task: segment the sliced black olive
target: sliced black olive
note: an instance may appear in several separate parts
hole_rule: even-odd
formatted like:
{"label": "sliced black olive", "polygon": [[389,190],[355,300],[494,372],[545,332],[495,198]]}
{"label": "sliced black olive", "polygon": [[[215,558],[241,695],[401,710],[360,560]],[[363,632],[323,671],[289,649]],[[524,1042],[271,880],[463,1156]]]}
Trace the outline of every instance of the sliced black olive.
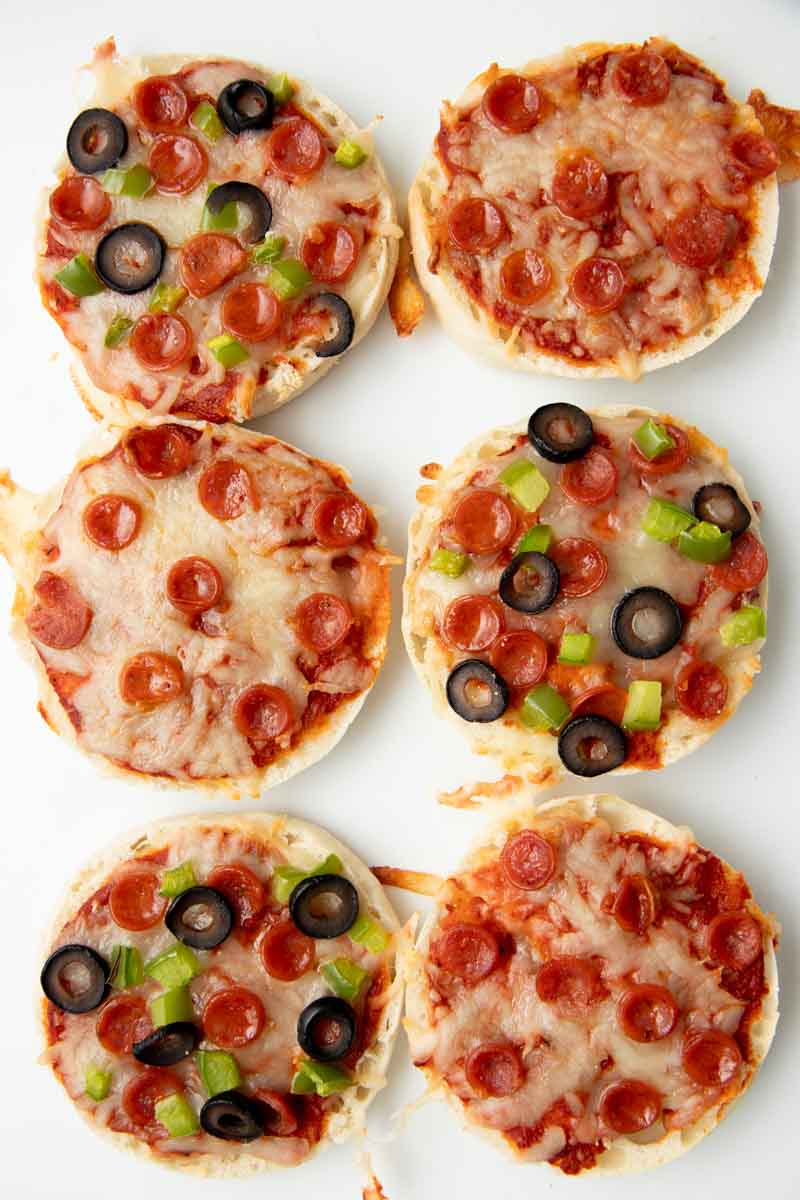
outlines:
{"label": "sliced black olive", "polygon": [[551,403],[538,408],[529,419],[528,436],[532,445],[543,458],[556,463],[565,463],[579,458],[586,453],[593,441],[594,435],[593,423],[587,413],[577,406],[566,403]]}
{"label": "sliced black olive", "polygon": [[48,999],[62,1011],[79,1014],[93,1010],[101,1004],[107,994],[110,967],[106,959],[90,947],[79,944],[69,944],[58,949],[48,957],[41,972],[41,986]]}
{"label": "sliced black olive", "polygon": [[518,611],[531,614],[542,612],[551,606],[557,596],[560,585],[560,572],[554,561],[544,554],[534,551],[528,551],[514,557],[502,574],[499,586],[500,597],[505,604]]}
{"label": "sliced black olive", "polygon": [[247,130],[266,129],[271,127],[274,115],[275,104],[273,95],[266,87],[254,80],[241,79],[226,86],[220,94],[217,103],[218,114],[229,131],[237,135]]}
{"label": "sliced black olive", "polygon": [[289,908],[292,921],[304,933],[311,937],[319,939],[336,938],[349,930],[358,916],[359,908],[358,894],[354,886],[342,876],[333,874],[317,875],[301,881],[292,891],[289,901]]}
{"label": "sliced black olive", "polygon": [[248,210],[248,222],[238,230],[238,236],[244,241],[251,244],[260,242],[270,227],[272,219],[272,207],[270,201],[261,189],[248,183],[239,181],[231,181],[213,188],[206,201],[206,207],[212,215],[218,215],[226,204],[233,202],[243,205]]}
{"label": "sliced black olive", "polygon": [[652,659],[667,653],[681,638],[683,623],[680,609],[671,595],[661,589],[653,587],[641,587],[626,593],[615,606],[611,619],[611,632],[618,647],[628,656],[639,659]]}
{"label": "sliced black olive", "polygon": [[235,1090],[230,1090],[217,1094],[205,1102],[200,1113],[200,1123],[204,1131],[210,1135],[224,1140],[245,1142],[255,1140],[263,1135],[265,1125],[263,1107],[259,1102]]}
{"label": "sliced black olive", "polygon": [[300,1014],[297,1025],[297,1036],[300,1047],[313,1059],[323,1062],[333,1061],[343,1058],[350,1050],[354,1042],[356,1033],[356,1019],[354,1011],[346,1001],[337,997],[326,996],[310,1003]]}
{"label": "sliced black olive", "polygon": [[563,727],[558,740],[558,750],[560,758],[568,770],[579,776],[592,777],[606,773],[622,765],[627,755],[627,743],[625,734],[619,726],[605,717],[587,715],[572,719]]}
{"label": "sliced black olive", "polygon": [[693,511],[698,520],[712,523],[724,532],[730,532],[734,538],[746,531],[751,522],[751,514],[740,498],[735,488],[723,482],[715,482],[701,487],[695,494],[693,500]]}
{"label": "sliced black olive", "polygon": [[165,919],[166,925],[177,939],[195,949],[211,949],[221,944],[229,935],[234,922],[233,912],[225,896],[215,889],[205,886],[195,886],[184,892],[170,904]]}
{"label": "sliced black olive", "polygon": [[352,344],[355,328],[355,321],[349,304],[338,294],[331,292],[317,294],[314,298],[315,303],[327,309],[333,318],[336,326],[335,332],[328,338],[317,345],[314,350],[317,357],[333,357],[341,354]]}
{"label": "sliced black olive", "polygon": [[493,667],[480,659],[469,659],[460,663],[451,671],[446,684],[447,701],[456,714],[466,721],[483,723],[497,720],[505,711],[509,702],[509,689],[507,683]]}
{"label": "sliced black olive", "polygon": [[104,108],[93,108],[82,112],[75,118],[68,132],[66,145],[68,157],[77,171],[83,174],[94,174],[114,166],[125,153],[128,145],[128,136],[126,126],[116,114]]}
{"label": "sliced black olive", "polygon": [[119,226],[110,232],[100,241],[95,254],[95,269],[102,282],[113,291],[123,294],[134,294],[146,289],[159,277],[163,268],[166,249],[164,241],[156,230],[144,223],[134,222]]}
{"label": "sliced black olive", "polygon": [[132,1051],[135,1058],[146,1065],[158,1067],[168,1067],[183,1060],[193,1053],[201,1039],[200,1031],[192,1022],[180,1021],[159,1027],[152,1033],[133,1045]]}

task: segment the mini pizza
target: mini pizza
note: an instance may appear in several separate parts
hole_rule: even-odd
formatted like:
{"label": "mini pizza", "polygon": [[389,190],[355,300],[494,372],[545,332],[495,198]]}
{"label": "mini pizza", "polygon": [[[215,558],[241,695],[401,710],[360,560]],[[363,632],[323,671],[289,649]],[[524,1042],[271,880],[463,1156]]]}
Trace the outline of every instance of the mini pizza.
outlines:
{"label": "mini pizza", "polygon": [[379,884],[356,855],[318,827],[285,817],[253,814],[172,819],[129,839],[94,861],[71,887],[48,943],[41,975],[45,1059],[81,1115],[116,1144],[163,1164],[206,1175],[244,1175],[271,1167],[300,1165],[327,1140],[341,1141],[363,1124],[366,1106],[383,1084],[400,1016],[401,984],[395,977],[396,918]]}
{"label": "mini pizza", "polygon": [[392,559],[382,546],[371,510],[349,489],[346,473],[272,438],[231,426],[154,419],[116,434],[100,433],[64,485],[45,497],[34,497],[0,477],[0,545],[18,576],[12,628],[41,681],[41,711],[52,728],[104,763],[130,775],[156,777],[169,782],[256,793],[318,760],[336,743],[360,707],[381,666],[390,618],[389,572]]}
{"label": "mini pizza", "polygon": [[564,1172],[621,1173],[659,1165],[683,1153],[711,1131],[748,1086],[770,1046],[777,1021],[776,923],[759,910],[742,875],[695,841],[691,833],[611,795],[553,800],[535,809],[529,791],[517,789],[516,803],[493,827],[459,872],[444,881],[416,949],[407,958],[407,1029],[415,1063],[469,1123],[522,1161],[547,1162]]}
{"label": "mini pizza", "polygon": [[237,61],[166,58],[120,60],[111,41],[99,47],[92,65],[96,86],[92,100],[70,125],[56,186],[49,191],[39,227],[37,273],[43,303],[60,326],[77,355],[76,381],[89,408],[99,415],[122,404],[135,419],[145,410],[217,421],[242,421],[279,407],[320,377],[369,330],[387,295],[396,263],[399,236],[393,197],[368,131],[359,129],[341,109],[297,79]]}
{"label": "mini pizza", "polygon": [[590,414],[569,404],[548,404],[537,409],[525,425],[493,431],[471,442],[446,471],[431,463],[422,473],[436,480],[417,492],[422,504],[410,525],[403,631],[412,663],[432,693],[436,707],[452,716],[478,753],[498,755],[507,769],[521,770],[545,785],[566,771],[582,776],[660,767],[699,746],[732,714],[757,674],[766,627],[767,555],[760,538],[758,514],[724,452],[693,427],[643,408],[610,407]]}
{"label": "mini pizza", "polygon": [[421,279],[448,330],[470,348],[516,368],[577,377],[636,376],[693,355],[734,326],[764,287],[776,233],[778,151],[765,134],[753,108],[729,98],[722,80],[696,58],[660,38],[639,45],[588,44],[511,72],[493,65],[475,79],[455,104],[445,103],[433,151],[411,190],[409,208],[414,258]]}

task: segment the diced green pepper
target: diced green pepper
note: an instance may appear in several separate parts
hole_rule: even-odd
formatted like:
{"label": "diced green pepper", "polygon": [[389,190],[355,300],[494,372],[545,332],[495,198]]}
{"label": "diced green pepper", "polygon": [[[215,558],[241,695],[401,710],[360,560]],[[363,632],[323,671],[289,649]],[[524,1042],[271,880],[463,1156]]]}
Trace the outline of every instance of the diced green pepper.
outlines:
{"label": "diced green pepper", "polygon": [[633,436],[633,440],[643,455],[649,460],[653,460],[669,450],[674,448],[676,443],[663,425],[649,418],[637,429]]}
{"label": "diced green pepper", "polygon": [[[203,208],[200,227],[202,231],[235,231],[238,226],[238,209],[236,201],[228,201],[216,215],[210,211],[206,203]],[[207,199],[219,184],[210,182],[207,186]]]}
{"label": "diced green pepper", "polygon": [[376,921],[363,912],[360,912],[354,923],[347,932],[352,941],[364,946],[373,954],[379,955],[388,947],[392,935]]}
{"label": "diced green pepper", "polygon": [[525,459],[520,459],[508,466],[499,476],[500,482],[504,484],[522,507],[529,511],[537,510],[549,494],[550,484],[534,464]]}
{"label": "diced green pepper", "polygon": [[662,694],[662,684],[658,681],[640,680],[632,682],[628,690],[628,696],[622,722],[624,728],[634,731],[656,730],[661,722]]}
{"label": "diced green pepper", "polygon": [[207,101],[202,101],[193,111],[189,123],[207,138],[210,142],[216,142],[224,135],[224,127],[213,104]]}
{"label": "diced green pepper", "polygon": [[137,948],[123,945],[117,945],[112,953],[110,981],[111,986],[121,989],[125,989],[140,984],[143,980],[144,975],[141,954]]}
{"label": "diced green pepper", "polygon": [[679,534],[677,547],[680,553],[686,557],[698,562],[710,564],[717,563],[729,557],[731,542],[731,534],[728,530],[723,533],[715,524],[707,522],[699,522],[690,529]]}
{"label": "diced green pepper", "polygon": [[192,1002],[187,986],[182,986],[158,994],[151,1000],[149,1006],[153,1025],[158,1027],[181,1021],[192,1021],[194,1014]]}
{"label": "diced green pepper", "polygon": [[566,632],[562,635],[558,657],[559,662],[569,664],[585,664],[590,662],[594,651],[595,643],[594,637],[588,633],[572,633]]}
{"label": "diced green pepper", "polygon": [[720,626],[720,636],[723,643],[726,647],[732,647],[749,644],[767,635],[766,618],[763,608],[752,605],[744,605]]}
{"label": "diced green pepper", "polygon": [[349,1002],[356,1000],[365,982],[369,977],[369,973],[351,960],[346,958],[338,958],[323,964],[320,968],[320,972],[335,994]]}
{"label": "diced green pepper", "polygon": [[471,563],[470,556],[440,547],[431,556],[429,563],[430,568],[451,578],[457,578],[461,576]]}
{"label": "diced green pepper", "polygon": [[228,334],[221,334],[208,341],[207,345],[216,359],[227,369],[231,368],[245,361],[249,356],[249,351],[235,338]]}
{"label": "diced green pepper", "polygon": [[515,554],[519,554],[533,551],[546,554],[552,539],[552,528],[546,524],[536,524],[526,532],[515,549]]}
{"label": "diced green pepper", "polygon": [[658,498],[652,498],[649,502],[640,526],[647,535],[657,540],[667,543],[674,541],[682,532],[691,528],[695,523],[695,516],[671,502]]}
{"label": "diced green pepper", "polygon": [[290,866],[280,866],[275,868],[273,875],[272,890],[276,901],[281,904],[287,903],[294,889],[298,883],[307,878],[327,874],[341,874],[344,868],[338,856],[331,854],[314,868],[306,870]]}
{"label": "diced green pepper", "polygon": [[338,146],[334,156],[336,162],[340,165],[349,169],[353,169],[359,166],[367,159],[368,155],[361,145],[351,140],[343,140]]}
{"label": "diced green pepper", "polygon": [[287,74],[281,73],[272,77],[269,84],[269,88],[277,105],[281,105],[286,103],[290,100],[294,93],[295,89]]}
{"label": "diced green pepper", "polygon": [[85,254],[81,252],[71,259],[55,276],[59,284],[68,291],[79,297],[86,297],[97,294],[104,290],[104,286],[97,277],[91,262]]}
{"label": "diced green pepper", "polygon": [[312,277],[301,262],[295,259],[288,258],[276,262],[269,274],[266,281],[279,298],[285,301],[296,297],[312,282]]}
{"label": "diced green pepper", "polygon": [[191,1135],[199,1130],[199,1124],[196,1114],[184,1096],[179,1093],[175,1093],[155,1102],[154,1111],[156,1120],[165,1127],[170,1137],[177,1138]]}
{"label": "diced green pepper", "polygon": [[241,1084],[242,1078],[236,1059],[230,1053],[220,1050],[199,1050],[196,1056],[198,1069],[205,1087],[210,1097],[222,1092],[235,1089]]}
{"label": "diced green pepper", "polygon": [[196,885],[196,879],[192,863],[188,861],[165,871],[161,881],[160,894],[172,898],[180,895],[191,887]]}
{"label": "diced green pepper", "polygon": [[144,974],[160,983],[164,988],[169,990],[181,987],[186,984],[200,972],[201,968],[199,961],[191,948],[180,942],[176,944],[144,965]]}
{"label": "diced green pepper", "polygon": [[111,1088],[112,1078],[111,1073],[91,1065],[86,1071],[85,1080],[85,1093],[96,1102],[100,1102],[108,1096]]}
{"label": "diced green pepper", "polygon": [[150,312],[165,313],[172,313],[176,311],[187,297],[187,290],[181,286],[174,286],[159,280],[153,291],[148,308]]}
{"label": "diced green pepper", "polygon": [[112,349],[118,347],[125,338],[133,326],[133,320],[125,316],[119,315],[109,325],[105,336],[104,343],[105,347]]}
{"label": "diced green pepper", "polygon": [[251,261],[256,265],[262,265],[279,261],[287,240],[285,236],[272,233],[268,233],[262,241],[253,246],[250,252]]}
{"label": "diced green pepper", "polygon": [[135,198],[142,198],[152,189],[154,182],[151,172],[142,164],[136,164],[126,170],[118,168],[111,168],[104,173],[102,181],[102,187],[107,193],[127,196]]}
{"label": "diced green pepper", "polygon": [[525,725],[533,729],[540,730],[552,729],[557,730],[563,725],[570,715],[570,708],[559,692],[547,684],[540,684],[527,693],[520,710],[520,718]]}
{"label": "diced green pepper", "polygon": [[353,1079],[348,1073],[335,1065],[316,1062],[311,1060],[303,1060],[300,1065],[292,1080],[290,1089],[293,1094],[311,1094],[315,1093],[323,1097],[344,1091],[353,1085]]}

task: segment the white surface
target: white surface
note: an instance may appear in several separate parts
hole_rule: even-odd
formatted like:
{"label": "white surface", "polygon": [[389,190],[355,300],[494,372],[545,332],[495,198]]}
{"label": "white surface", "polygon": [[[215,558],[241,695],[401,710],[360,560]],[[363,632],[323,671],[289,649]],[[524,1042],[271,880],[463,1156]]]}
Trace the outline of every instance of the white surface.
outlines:
{"label": "white surface", "polygon": [[[797,338],[800,325],[800,185],[784,193],[775,261],[765,295],[737,329],[698,357],[635,384],[531,379],[477,365],[447,341],[430,316],[410,341],[397,341],[385,313],[372,335],[332,375],[260,427],[351,468],[356,488],[386,511],[385,530],[400,553],[422,462],[448,459],[486,425],[511,422],[544,401],[607,402],[631,400],[676,411],[726,446],[764,508],[764,533],[771,556],[770,633],[762,676],[737,717],[702,751],[665,772],[620,781],[622,795],[694,828],[699,838],[745,871],[761,904],[782,918],[783,1015],[773,1051],[747,1097],[717,1132],[680,1162],[643,1178],[569,1180],[545,1167],[515,1167],[460,1131],[442,1105],[427,1105],[392,1140],[374,1145],[374,1164],[391,1200],[522,1196],[539,1189],[551,1196],[634,1197],[645,1187],[650,1200],[698,1197],[704,1189],[725,1200],[787,1200],[798,1195],[797,1100],[800,875],[797,856],[800,816],[796,795],[797,683],[800,672],[798,536]],[[794,0],[614,0],[437,4],[429,0],[403,0],[396,6],[305,0],[295,7],[247,0],[118,3],[7,0],[0,8],[3,92],[3,286],[0,292],[0,354],[6,370],[0,459],[25,486],[44,488],[67,471],[90,424],[70,387],[59,329],[41,309],[31,279],[31,208],[73,116],[73,68],[112,30],[123,52],[193,51],[237,55],[306,75],[362,122],[384,113],[378,143],[398,192],[404,194],[434,133],[439,100],[454,95],[492,58],[511,65],[589,38],[624,39],[666,33],[709,61],[742,97],[755,85],[779,102],[799,104],[800,5]],[[210,1198],[271,1193],[287,1200],[358,1197],[362,1183],[354,1145],[330,1150],[305,1168],[240,1184],[199,1183],[129,1159],[91,1135],[36,1057],[40,1049],[31,1013],[41,934],[64,882],[97,847],[140,821],[201,806],[195,795],[102,780],[87,762],[56,740],[35,713],[33,681],[7,640],[0,640],[4,826],[0,849],[3,950],[0,996],[0,1127],[3,1192],[18,1198],[185,1200],[200,1190]],[[344,741],[326,760],[268,796],[268,805],[325,823],[369,861],[444,872],[455,865],[483,818],[436,806],[435,791],[493,774],[431,712],[402,649],[396,610],[390,655],[375,691]],[[387,1135],[388,1117],[423,1090],[399,1042],[390,1086],[373,1109],[376,1134]],[[10,572],[0,563],[0,609],[7,610],[13,593]],[[414,906],[395,894],[402,914]]]}

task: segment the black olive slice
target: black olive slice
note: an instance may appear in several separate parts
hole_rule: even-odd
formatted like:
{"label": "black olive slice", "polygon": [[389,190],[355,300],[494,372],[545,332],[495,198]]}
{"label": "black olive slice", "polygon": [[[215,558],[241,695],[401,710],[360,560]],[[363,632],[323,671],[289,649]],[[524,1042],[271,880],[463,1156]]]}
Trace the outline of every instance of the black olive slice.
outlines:
{"label": "black olive slice", "polygon": [[106,959],[90,947],[80,944],[69,944],[53,952],[45,962],[40,976],[42,989],[49,1000],[62,1011],[78,1014],[93,1010],[101,1004],[107,994],[110,967]]}
{"label": "black olive slice", "polygon": [[339,356],[352,344],[355,328],[355,321],[349,304],[338,294],[331,292],[317,294],[314,298],[315,303],[324,307],[329,311],[334,320],[336,327],[335,332],[328,338],[317,345],[314,349],[316,356],[321,358]]}
{"label": "black olive slice", "polygon": [[117,227],[107,234],[98,245],[95,256],[95,268],[99,277],[106,286],[117,293],[132,294],[145,290],[158,278],[163,268],[166,249],[164,241],[156,230],[144,223],[132,222]]}
{"label": "black olive slice", "polygon": [[94,174],[114,166],[125,153],[128,146],[128,136],[126,126],[116,114],[104,108],[92,108],[82,112],[75,118],[68,132],[66,145],[68,157],[77,171],[83,174]]}
{"label": "black olive slice", "polygon": [[605,717],[588,715],[572,719],[563,727],[558,740],[559,755],[566,768],[575,775],[586,777],[594,777],[611,771],[623,764],[627,754],[627,743],[625,734],[619,726]]}
{"label": "black olive slice", "polygon": [[312,938],[321,939],[336,938],[349,930],[358,916],[359,908],[358,894],[351,882],[340,875],[328,874],[313,876],[301,881],[292,891],[289,901],[290,916],[297,928]]}
{"label": "black olive slice", "polygon": [[746,531],[751,522],[751,513],[742,501],[734,487],[723,482],[715,482],[702,486],[695,494],[693,500],[693,511],[698,520],[712,523],[724,532],[730,532],[734,538]]}
{"label": "black olive slice", "polygon": [[551,403],[538,408],[529,419],[528,430],[529,441],[542,457],[556,463],[566,463],[584,455],[592,444],[594,436],[593,424],[589,415],[577,406],[566,403]]}
{"label": "black olive slice", "polygon": [[201,1039],[200,1031],[192,1022],[180,1021],[159,1027],[155,1031],[133,1045],[132,1051],[135,1058],[146,1065],[158,1067],[168,1067],[183,1060],[193,1053]]}
{"label": "black olive slice", "polygon": [[230,934],[234,921],[233,912],[225,896],[215,889],[205,886],[195,886],[184,892],[171,903],[166,913],[165,924],[177,939],[195,949],[211,949],[221,944]]}
{"label": "black olive slice", "polygon": [[469,659],[460,663],[451,671],[446,684],[447,700],[454,712],[465,721],[484,723],[496,720],[505,712],[509,702],[509,689],[507,683],[493,667],[480,659]]}
{"label": "black olive slice", "polygon": [[354,1011],[346,1001],[337,997],[325,996],[312,1002],[303,1009],[298,1019],[297,1034],[299,1045],[309,1057],[322,1062],[334,1061],[343,1058],[350,1050],[354,1042],[356,1033],[356,1019]]}
{"label": "black olive slice", "polygon": [[259,1102],[235,1090],[229,1090],[217,1094],[205,1102],[200,1113],[200,1123],[204,1131],[211,1136],[228,1141],[250,1142],[263,1135],[265,1125],[263,1107]]}
{"label": "black olive slice", "polygon": [[272,125],[275,107],[274,97],[268,89],[256,81],[247,79],[240,79],[226,86],[220,94],[217,103],[218,114],[229,131],[236,135],[248,130],[269,129]]}
{"label": "black olive slice", "polygon": [[206,201],[206,207],[212,215],[218,215],[226,204],[233,202],[243,205],[248,211],[248,221],[238,232],[239,238],[250,245],[261,241],[271,225],[272,217],[272,207],[270,201],[261,189],[248,183],[239,181],[230,181],[213,188]]}
{"label": "black olive slice", "polygon": [[661,589],[653,587],[641,587],[628,592],[619,600],[612,613],[611,622],[611,632],[618,647],[628,656],[639,659],[652,659],[667,653],[681,638],[683,623],[680,609],[671,595]]}
{"label": "black olive slice", "polygon": [[506,605],[518,611],[531,614],[542,612],[551,606],[557,596],[560,585],[560,572],[554,561],[544,554],[534,551],[528,551],[514,557],[502,574],[499,586],[500,597]]}

